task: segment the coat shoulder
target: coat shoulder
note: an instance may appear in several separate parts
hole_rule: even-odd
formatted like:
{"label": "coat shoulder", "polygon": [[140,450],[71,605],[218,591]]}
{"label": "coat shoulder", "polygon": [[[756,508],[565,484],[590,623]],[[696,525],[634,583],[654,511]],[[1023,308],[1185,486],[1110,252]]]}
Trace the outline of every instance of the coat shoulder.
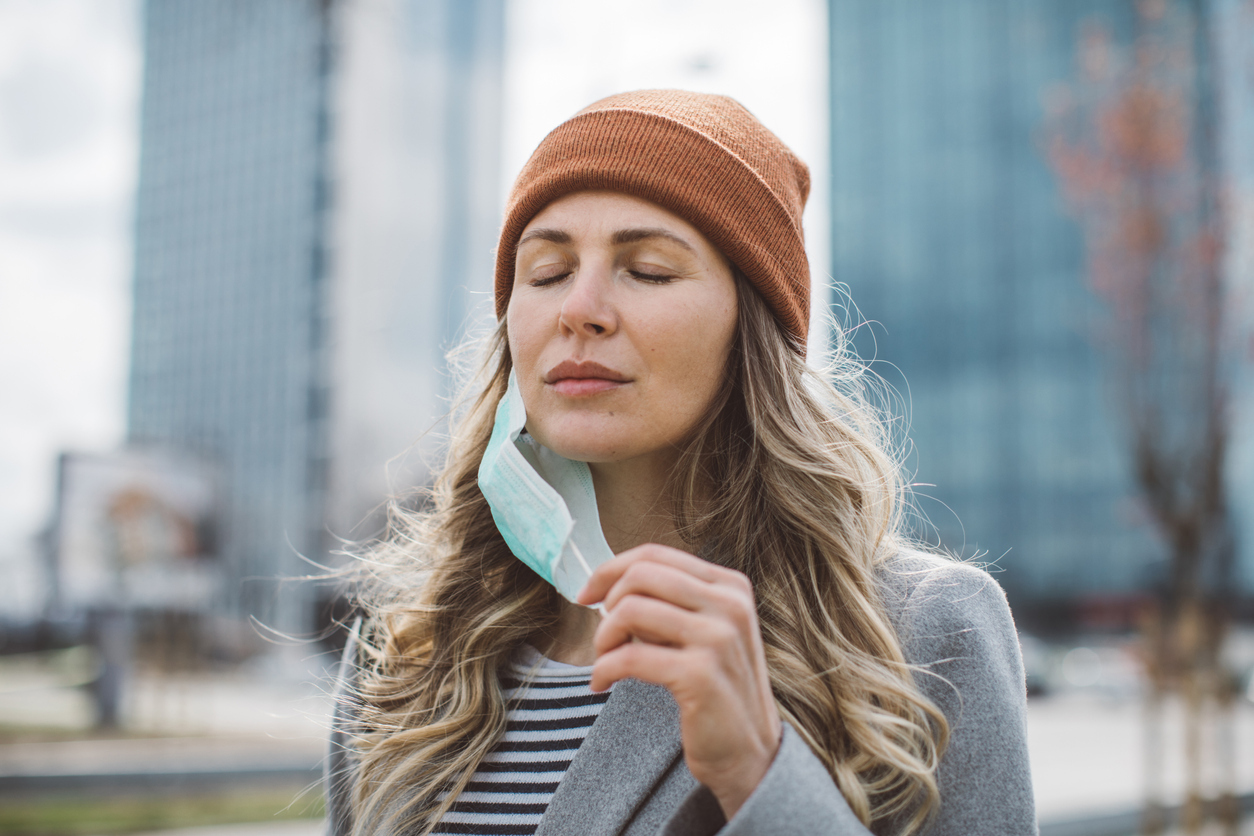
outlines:
{"label": "coat shoulder", "polygon": [[882,561],[877,567],[876,575],[884,605],[907,650],[918,640],[965,633],[972,630],[1003,637],[1016,634],[1003,590],[994,578],[980,567],[940,555],[911,550],[898,552]]}

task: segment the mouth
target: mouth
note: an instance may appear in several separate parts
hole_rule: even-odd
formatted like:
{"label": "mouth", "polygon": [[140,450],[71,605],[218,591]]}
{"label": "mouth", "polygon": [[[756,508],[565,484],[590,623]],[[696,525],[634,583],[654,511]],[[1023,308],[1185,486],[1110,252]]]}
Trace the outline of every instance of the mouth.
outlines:
{"label": "mouth", "polygon": [[599,394],[625,385],[631,382],[631,378],[613,369],[592,361],[577,362],[567,359],[547,372],[543,381],[559,394],[570,396],[583,396]]}

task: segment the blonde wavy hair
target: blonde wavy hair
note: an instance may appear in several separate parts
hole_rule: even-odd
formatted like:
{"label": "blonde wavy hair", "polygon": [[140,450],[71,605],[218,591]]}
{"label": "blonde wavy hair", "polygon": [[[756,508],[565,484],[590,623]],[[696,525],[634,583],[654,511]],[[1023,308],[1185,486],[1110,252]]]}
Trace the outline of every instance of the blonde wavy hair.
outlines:
{"label": "blonde wavy hair", "polygon": [[[879,592],[875,568],[904,545],[899,463],[889,454],[884,420],[863,395],[862,366],[851,360],[841,337],[835,375],[819,375],[802,360],[757,292],[737,270],[738,332],[720,391],[684,446],[667,493],[680,535],[710,559],[746,574],[753,584],[771,682],[779,710],[820,758],[861,822],[877,831],[910,834],[920,829],[940,804],[935,770],[949,734],[945,716],[919,691]],[[477,471],[512,364],[503,323],[490,338],[486,357],[469,382],[439,476],[419,511],[393,503],[386,535],[361,555],[358,601],[367,616],[361,663],[352,700],[357,722],[353,784],[353,833],[431,832],[505,730],[507,706],[498,672],[519,645],[556,627],[561,606],[556,592],[509,552],[477,486]]]}

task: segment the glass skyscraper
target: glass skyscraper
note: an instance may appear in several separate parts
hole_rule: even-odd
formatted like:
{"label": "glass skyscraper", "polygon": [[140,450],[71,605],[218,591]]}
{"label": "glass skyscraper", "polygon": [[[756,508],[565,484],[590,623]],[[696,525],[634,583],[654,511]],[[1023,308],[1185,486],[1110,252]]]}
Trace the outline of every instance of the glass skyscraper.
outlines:
{"label": "glass skyscraper", "polygon": [[[927,0],[830,0],[833,277],[846,285],[869,324],[854,334],[859,353],[900,393],[909,407],[914,448],[909,462],[931,537],[953,551],[995,563],[1003,586],[1018,600],[1118,594],[1147,587],[1162,572],[1165,553],[1138,503],[1120,406],[1094,341],[1104,313],[1086,285],[1084,242],[1045,158],[1041,138],[1045,94],[1075,76],[1076,46],[1084,21],[1096,15],[1118,39],[1129,39],[1137,5],[1117,0]],[[1236,475],[1232,510],[1239,523],[1251,513],[1236,501],[1251,479]]]}
{"label": "glass skyscraper", "polygon": [[[225,606],[236,615],[253,615],[284,630],[308,627],[311,590],[277,580],[316,572],[300,555],[322,563],[339,536],[353,536],[352,523],[385,498],[385,461],[414,444],[442,412],[443,352],[452,336],[445,317],[429,315],[432,298],[461,313],[473,274],[486,289],[491,273],[473,253],[490,252],[495,215],[502,14],[501,1],[385,0],[347,4],[310,0],[148,0],[144,18],[145,69],[135,256],[133,342],[129,403],[129,442],[189,451],[216,461],[223,478],[221,549],[229,590]],[[444,166],[453,144],[461,164]],[[412,467],[400,478],[422,480]]]}

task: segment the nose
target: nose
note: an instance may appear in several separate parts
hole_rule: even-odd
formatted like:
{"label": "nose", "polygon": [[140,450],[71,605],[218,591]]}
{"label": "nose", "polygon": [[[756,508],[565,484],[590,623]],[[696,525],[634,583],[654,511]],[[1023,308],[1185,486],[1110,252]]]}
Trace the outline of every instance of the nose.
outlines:
{"label": "nose", "polygon": [[571,279],[559,313],[559,328],[563,334],[586,337],[606,336],[616,331],[618,323],[617,314],[611,297],[612,283],[612,265],[585,261],[575,272]]}

